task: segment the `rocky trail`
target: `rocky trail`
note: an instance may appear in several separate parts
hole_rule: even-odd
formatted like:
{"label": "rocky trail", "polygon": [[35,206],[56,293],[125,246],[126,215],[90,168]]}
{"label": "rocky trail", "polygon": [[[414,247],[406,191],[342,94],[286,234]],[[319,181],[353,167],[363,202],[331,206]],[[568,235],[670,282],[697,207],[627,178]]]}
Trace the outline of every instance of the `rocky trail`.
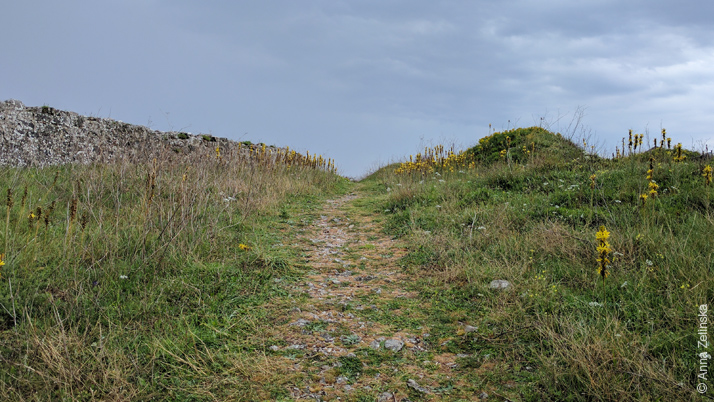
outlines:
{"label": "rocky trail", "polygon": [[[412,278],[403,273],[397,263],[406,250],[383,232],[378,217],[354,206],[360,199],[360,194],[352,193],[333,200],[329,200],[302,240],[306,246],[306,261],[310,270],[302,281],[291,284],[289,290],[295,299],[285,323],[273,329],[274,338],[282,341],[268,347],[273,356],[284,359],[281,365],[293,373],[290,377],[297,379],[288,385],[293,400],[375,400],[380,401],[443,400],[458,400],[451,392],[460,385],[457,360],[468,356],[449,353],[445,349],[450,339],[434,339],[430,333],[427,304],[406,286]],[[473,396],[485,399],[488,394],[481,392]],[[463,326],[459,332],[471,331],[473,327]]]}

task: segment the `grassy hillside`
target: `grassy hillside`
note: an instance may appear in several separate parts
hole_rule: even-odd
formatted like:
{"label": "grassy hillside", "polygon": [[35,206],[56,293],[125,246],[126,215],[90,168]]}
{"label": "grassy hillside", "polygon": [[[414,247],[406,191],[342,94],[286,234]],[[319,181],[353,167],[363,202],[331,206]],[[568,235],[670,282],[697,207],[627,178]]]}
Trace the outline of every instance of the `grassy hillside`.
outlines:
{"label": "grassy hillside", "polygon": [[277,154],[258,148],[224,155],[221,151],[181,158],[173,153],[144,164],[70,165],[40,169],[1,168],[0,183],[3,193],[0,246],[0,400],[141,400],[254,399],[271,393],[271,385],[250,380],[257,362],[255,332],[271,324],[270,301],[279,291],[272,278],[295,275],[295,249],[280,245],[306,225],[296,222],[286,223],[296,211],[316,208],[325,196],[345,191],[345,180],[331,172],[332,166],[321,159],[283,151]]}
{"label": "grassy hillside", "polygon": [[0,169],[0,285],[0,400],[186,400],[355,400],[465,401],[478,399],[524,401],[696,401],[701,348],[697,346],[700,306],[714,302],[714,220],[710,160],[671,144],[649,150],[636,137],[611,160],[592,153],[592,149],[537,127],[493,133],[465,151],[438,146],[381,169],[357,184],[335,175],[332,162],[284,151],[272,154],[259,146],[229,154],[219,149],[203,155],[169,154],[147,163]]}
{"label": "grassy hillside", "polygon": [[[699,366],[697,343],[700,305],[712,305],[714,264],[714,186],[710,185],[711,170],[697,153],[665,147],[643,151],[641,145],[614,159],[604,159],[589,153],[560,136],[535,127],[494,134],[481,140],[476,146],[458,154],[436,146],[398,166],[389,166],[365,180],[379,196],[373,208],[385,215],[387,231],[407,241],[410,250],[400,263],[419,280],[413,286],[425,303],[437,306],[452,318],[478,327],[478,331],[463,334],[451,347],[456,352],[470,355],[475,368],[497,360],[492,368],[493,382],[524,400],[699,400],[695,388]],[[488,287],[493,280],[509,280],[510,285],[505,291]]]}

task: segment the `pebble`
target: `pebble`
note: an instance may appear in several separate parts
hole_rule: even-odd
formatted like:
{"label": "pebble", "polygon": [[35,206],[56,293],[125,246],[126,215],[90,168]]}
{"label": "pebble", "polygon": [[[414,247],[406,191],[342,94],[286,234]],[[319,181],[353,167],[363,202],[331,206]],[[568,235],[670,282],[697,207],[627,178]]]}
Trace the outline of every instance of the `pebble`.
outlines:
{"label": "pebble", "polygon": [[389,402],[393,401],[394,397],[394,394],[390,392],[382,392],[378,397],[378,402]]}
{"label": "pebble", "polygon": [[404,346],[404,342],[401,341],[396,339],[389,339],[384,342],[384,346],[385,348],[393,351],[394,352],[399,352]]}
{"label": "pebble", "polygon": [[500,280],[494,280],[490,282],[489,287],[491,289],[505,289],[509,288],[512,284],[508,281],[506,280],[502,280],[498,279]]}
{"label": "pebble", "polygon": [[430,393],[430,391],[426,388],[419,385],[416,381],[412,379],[408,379],[407,384],[407,386],[419,392],[424,393]]}

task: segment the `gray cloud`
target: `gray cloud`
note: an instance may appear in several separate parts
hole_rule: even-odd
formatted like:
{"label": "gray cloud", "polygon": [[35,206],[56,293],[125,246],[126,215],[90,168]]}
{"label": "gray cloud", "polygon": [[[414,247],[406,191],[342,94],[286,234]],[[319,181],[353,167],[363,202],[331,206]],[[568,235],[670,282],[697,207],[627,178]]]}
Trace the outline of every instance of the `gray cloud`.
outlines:
{"label": "gray cloud", "polygon": [[469,145],[487,133],[489,122],[497,128],[532,124],[541,117],[588,107],[585,122],[605,144],[614,148],[623,132],[663,126],[685,143],[710,140],[714,50],[714,27],[708,20],[714,13],[714,3],[692,1],[567,1],[563,0],[469,1],[306,1],[267,0],[259,3],[168,1],[71,1],[61,2],[11,2],[0,16],[0,33],[5,40],[0,68],[9,79],[0,82],[0,98],[17,98],[29,104],[46,104],[83,113],[106,116],[163,129],[180,128],[307,149],[335,157],[348,175],[358,175],[377,161],[412,153],[424,142],[446,139]]}

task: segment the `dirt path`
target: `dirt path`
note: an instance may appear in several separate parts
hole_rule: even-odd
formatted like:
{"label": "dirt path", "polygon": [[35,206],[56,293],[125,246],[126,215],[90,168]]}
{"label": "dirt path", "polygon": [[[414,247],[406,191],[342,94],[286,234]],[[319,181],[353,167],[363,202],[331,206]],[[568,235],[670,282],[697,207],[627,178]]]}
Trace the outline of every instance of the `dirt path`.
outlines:
{"label": "dirt path", "polygon": [[443,340],[430,339],[426,312],[415,294],[404,289],[410,278],[402,274],[396,262],[406,251],[395,241],[384,234],[373,213],[353,206],[359,195],[352,193],[335,200],[329,200],[303,241],[307,246],[307,262],[311,270],[304,280],[294,285],[291,290],[296,296],[287,324],[275,329],[284,339],[283,345],[269,348],[290,361],[293,370],[302,372],[301,381],[288,387],[294,400],[346,400],[407,401],[415,399],[432,400],[455,400],[443,395],[443,384],[452,382],[451,371],[457,367],[454,354],[435,350]]}

